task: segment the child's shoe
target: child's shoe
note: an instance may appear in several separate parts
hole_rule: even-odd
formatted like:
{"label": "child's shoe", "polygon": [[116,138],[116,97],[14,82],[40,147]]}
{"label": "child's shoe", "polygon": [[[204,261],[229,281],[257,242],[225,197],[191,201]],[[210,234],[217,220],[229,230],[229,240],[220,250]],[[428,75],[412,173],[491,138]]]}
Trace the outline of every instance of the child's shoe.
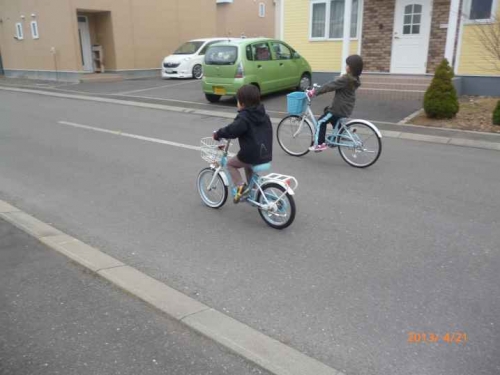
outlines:
{"label": "child's shoe", "polygon": [[245,194],[247,195],[248,193],[247,184],[243,183],[245,184],[239,185],[236,189],[236,193],[234,196],[233,201],[235,204],[240,202],[240,201]]}
{"label": "child's shoe", "polygon": [[326,144],[327,143],[323,143],[319,145],[314,145],[309,148],[310,151],[319,152],[321,152],[327,149],[328,148]]}

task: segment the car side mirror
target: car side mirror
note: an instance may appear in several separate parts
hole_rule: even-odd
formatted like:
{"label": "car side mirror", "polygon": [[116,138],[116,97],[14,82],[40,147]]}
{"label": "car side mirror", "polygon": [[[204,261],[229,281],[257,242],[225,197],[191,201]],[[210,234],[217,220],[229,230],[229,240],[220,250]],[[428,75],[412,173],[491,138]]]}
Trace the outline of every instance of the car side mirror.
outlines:
{"label": "car side mirror", "polygon": [[301,57],[300,56],[297,52],[293,52],[292,57],[293,59],[297,59]]}

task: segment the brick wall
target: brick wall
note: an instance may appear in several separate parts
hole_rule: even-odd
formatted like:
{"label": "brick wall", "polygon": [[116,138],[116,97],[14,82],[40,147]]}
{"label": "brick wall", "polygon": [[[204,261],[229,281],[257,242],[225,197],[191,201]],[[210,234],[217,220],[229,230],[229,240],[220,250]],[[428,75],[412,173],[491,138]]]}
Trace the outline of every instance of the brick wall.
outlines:
{"label": "brick wall", "polygon": [[427,73],[433,73],[438,64],[441,62],[444,57],[445,51],[447,32],[447,28],[440,28],[440,24],[448,24],[450,7],[450,0],[434,0],[433,4],[429,50],[427,64]]}
{"label": "brick wall", "polygon": [[382,72],[390,72],[391,56],[392,40],[394,21],[395,0],[365,0],[364,6],[364,10],[362,50],[362,54],[365,64],[365,71]]}

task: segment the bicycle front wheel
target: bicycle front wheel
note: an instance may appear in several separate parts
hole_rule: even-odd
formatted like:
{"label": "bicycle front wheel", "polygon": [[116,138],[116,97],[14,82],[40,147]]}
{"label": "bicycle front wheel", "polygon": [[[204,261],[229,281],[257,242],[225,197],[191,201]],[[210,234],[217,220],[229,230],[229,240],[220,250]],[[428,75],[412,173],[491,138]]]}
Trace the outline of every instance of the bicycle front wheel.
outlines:
{"label": "bicycle front wheel", "polygon": [[198,176],[197,181],[198,192],[199,192],[201,198],[206,205],[212,208],[219,208],[223,206],[227,200],[228,192],[227,186],[225,186],[224,182],[220,174],[217,174],[209,190],[209,186],[213,179],[215,171],[210,168],[206,168],[201,170]]}
{"label": "bicycle front wheel", "polygon": [[289,115],[281,120],[277,128],[277,139],[280,146],[287,154],[294,156],[301,156],[306,154],[309,152],[309,148],[313,143],[313,135],[312,126],[307,119],[303,120],[302,128],[300,128],[302,117],[295,115]]}
{"label": "bicycle front wheel", "polygon": [[381,139],[373,128],[368,125],[361,122],[355,122],[350,124],[346,125],[346,129],[342,128],[339,134],[338,139],[339,144],[338,148],[341,156],[349,165],[359,168],[365,168],[374,164],[380,156],[382,149]]}
{"label": "bicycle front wheel", "polygon": [[268,183],[261,186],[262,192],[259,191],[256,201],[263,205],[269,205],[269,209],[259,208],[259,213],[263,220],[270,226],[276,229],[283,229],[291,225],[294,220],[296,212],[296,208],[293,196],[287,193],[284,187],[276,183]]}

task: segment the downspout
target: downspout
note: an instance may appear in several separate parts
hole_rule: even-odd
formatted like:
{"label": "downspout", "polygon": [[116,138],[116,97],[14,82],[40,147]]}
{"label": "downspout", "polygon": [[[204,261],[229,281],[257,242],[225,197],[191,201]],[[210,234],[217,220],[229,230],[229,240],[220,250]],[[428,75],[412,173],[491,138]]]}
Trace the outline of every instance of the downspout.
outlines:
{"label": "downspout", "polygon": [[455,46],[457,30],[457,26],[459,17],[460,9],[460,0],[451,0],[449,15],[447,33],[444,58],[445,57],[452,66],[454,62],[455,50]]}
{"label": "downspout", "polygon": [[350,31],[351,27],[352,5],[352,0],[346,0],[345,3],[344,15],[343,34],[343,39],[341,69],[341,74],[346,74],[345,65],[345,61],[349,55],[350,49]]}

